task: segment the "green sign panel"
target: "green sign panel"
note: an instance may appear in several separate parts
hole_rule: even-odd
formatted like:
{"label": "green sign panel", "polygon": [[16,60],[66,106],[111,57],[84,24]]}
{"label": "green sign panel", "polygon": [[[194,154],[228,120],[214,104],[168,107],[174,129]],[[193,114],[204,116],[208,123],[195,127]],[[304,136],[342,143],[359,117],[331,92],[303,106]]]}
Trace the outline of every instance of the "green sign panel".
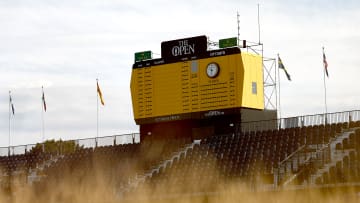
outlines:
{"label": "green sign panel", "polygon": [[230,47],[237,46],[237,38],[235,37],[232,38],[222,39],[219,40],[219,48],[225,48]]}
{"label": "green sign panel", "polygon": [[146,51],[142,52],[139,52],[135,53],[135,62],[146,60],[152,59],[152,52],[150,51]]}

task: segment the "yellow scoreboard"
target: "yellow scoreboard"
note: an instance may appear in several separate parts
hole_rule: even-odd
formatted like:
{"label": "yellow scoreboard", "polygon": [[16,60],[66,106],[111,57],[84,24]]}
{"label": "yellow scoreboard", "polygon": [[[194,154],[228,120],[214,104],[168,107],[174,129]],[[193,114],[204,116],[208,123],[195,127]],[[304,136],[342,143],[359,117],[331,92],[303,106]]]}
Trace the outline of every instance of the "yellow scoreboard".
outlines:
{"label": "yellow scoreboard", "polygon": [[162,43],[162,58],[136,62],[133,66],[131,80],[131,92],[134,117],[137,124],[153,123],[187,119],[196,119],[224,115],[236,112],[240,113],[239,109],[246,108],[264,110],[262,56],[246,53],[242,53],[237,47],[208,51],[204,43],[208,43],[205,36],[197,37],[177,40]]}

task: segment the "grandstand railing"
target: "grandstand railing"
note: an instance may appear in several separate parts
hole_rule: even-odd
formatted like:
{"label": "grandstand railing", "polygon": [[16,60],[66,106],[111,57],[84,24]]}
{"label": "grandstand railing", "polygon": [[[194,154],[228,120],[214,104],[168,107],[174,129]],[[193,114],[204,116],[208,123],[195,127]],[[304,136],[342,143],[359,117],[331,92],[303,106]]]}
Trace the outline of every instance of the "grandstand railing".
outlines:
{"label": "grandstand railing", "polygon": [[[114,135],[110,136],[91,138],[80,139],[74,140],[65,140],[68,141],[74,141],[76,145],[81,147],[88,148],[92,148],[104,146],[110,146],[122,144],[130,144],[139,143],[140,141],[140,134],[138,133],[132,133],[130,134]],[[24,154],[31,151],[36,145],[37,144],[29,144],[27,145],[22,145],[6,147],[0,147],[0,156],[2,156],[15,155]],[[59,145],[59,150],[63,148]],[[40,143],[41,146],[45,143]],[[61,145],[61,142],[59,144]],[[61,153],[60,150],[59,153]]]}
{"label": "grandstand railing", "polygon": [[[352,110],[354,111],[349,111],[321,114],[309,115],[294,117],[284,118],[271,120],[255,121],[245,122],[241,123],[240,128],[241,132],[245,132],[267,130],[273,130],[289,128],[298,127],[329,124],[336,123],[343,123],[360,120],[360,110]],[[74,140],[68,140],[73,141],[80,146],[87,148],[93,148],[97,147],[131,143],[140,143],[140,137],[139,133],[130,133],[132,134],[115,135],[103,137],[91,138],[80,139]],[[27,145],[22,145],[6,147],[0,147],[0,156],[15,155],[20,154],[24,154],[30,151],[37,145],[35,144],[29,144]]]}
{"label": "grandstand railing", "polygon": [[309,126],[320,125],[330,124],[337,123],[349,123],[355,121],[360,121],[360,110],[354,110],[352,111],[348,111],[331,113],[300,116],[294,117],[284,118],[269,120],[255,121],[245,122],[241,123],[241,132],[245,133],[246,132],[256,131],[275,130],[289,128]]}
{"label": "grandstand railing", "polygon": [[[315,151],[310,153],[306,151],[305,145],[301,147],[295,152],[282,161],[277,168],[274,173],[275,187],[279,186],[284,187],[293,182],[297,178],[303,174],[306,173],[310,174],[311,172],[320,168],[331,161],[331,154],[330,143],[323,144]],[[296,173],[293,173],[295,167]]]}

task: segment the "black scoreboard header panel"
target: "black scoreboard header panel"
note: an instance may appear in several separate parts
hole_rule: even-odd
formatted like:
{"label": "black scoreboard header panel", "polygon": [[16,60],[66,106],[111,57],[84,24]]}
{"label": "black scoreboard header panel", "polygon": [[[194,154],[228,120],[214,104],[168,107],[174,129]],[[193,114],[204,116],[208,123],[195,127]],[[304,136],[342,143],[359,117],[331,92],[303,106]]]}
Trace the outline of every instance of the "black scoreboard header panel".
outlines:
{"label": "black scoreboard header panel", "polygon": [[204,36],[200,36],[194,37],[181,39],[169,41],[162,42],[161,45],[161,57],[164,59],[173,59],[192,56],[195,55],[200,55],[207,51],[207,37],[203,35]]}

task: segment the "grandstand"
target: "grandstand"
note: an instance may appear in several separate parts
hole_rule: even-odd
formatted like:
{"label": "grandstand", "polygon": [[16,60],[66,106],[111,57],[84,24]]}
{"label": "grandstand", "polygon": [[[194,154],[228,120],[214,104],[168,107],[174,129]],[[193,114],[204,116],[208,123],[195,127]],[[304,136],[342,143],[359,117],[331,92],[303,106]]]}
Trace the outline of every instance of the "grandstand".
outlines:
{"label": "grandstand", "polygon": [[[272,192],[290,190],[325,189],[343,187],[356,188],[360,187],[360,110],[348,111],[277,119],[276,110],[265,109],[262,55],[243,52],[237,45],[214,50],[207,50],[207,39],[204,35],[196,37],[162,42],[162,58],[153,60],[148,52],[142,52],[133,66],[131,89],[135,123],[140,124],[140,133],[66,141],[49,141],[35,145],[15,146],[0,148],[0,186],[2,192],[12,198],[23,188],[30,189],[38,201],[48,202],[47,198],[53,194],[56,187],[70,188],[72,195],[79,194],[91,187],[101,190],[116,200],[111,202],[140,200],[139,194],[146,194],[146,198],[174,200],[179,197],[205,197],[223,195],[228,187],[243,192]],[[66,202],[70,201],[66,195],[54,202]],[[249,48],[244,40],[243,47]]]}
{"label": "grandstand", "polygon": [[[218,183],[227,184],[238,182],[245,184],[250,191],[275,191],[281,189],[300,189],[318,187],[358,186],[360,179],[360,111],[351,111],[322,115],[301,116],[296,119],[292,118],[253,122],[246,123],[242,129],[230,134],[215,134],[200,140],[177,139],[161,140],[155,139],[132,143],[115,143],[119,136],[82,140],[77,140],[76,143],[101,143],[101,140],[108,140],[100,145],[77,147],[72,153],[58,151],[50,153],[46,152],[34,152],[30,150],[34,145],[17,147],[25,149],[23,154],[14,154],[16,147],[12,147],[13,155],[0,157],[1,175],[1,186],[4,191],[11,191],[9,182],[16,180],[16,186],[31,185],[39,190],[45,190],[48,184],[58,183],[69,177],[75,183],[87,177],[95,177],[98,172],[108,185],[121,198],[128,198],[145,189],[154,191],[153,196],[159,196],[158,188],[168,188],[166,195],[212,194],[218,191]],[[254,129],[261,122],[262,126],[272,126],[272,122],[283,124],[291,120],[298,120],[297,127],[284,127],[258,131]],[[131,138],[135,135],[123,135]],[[317,118],[328,118],[326,124],[324,119]]]}

